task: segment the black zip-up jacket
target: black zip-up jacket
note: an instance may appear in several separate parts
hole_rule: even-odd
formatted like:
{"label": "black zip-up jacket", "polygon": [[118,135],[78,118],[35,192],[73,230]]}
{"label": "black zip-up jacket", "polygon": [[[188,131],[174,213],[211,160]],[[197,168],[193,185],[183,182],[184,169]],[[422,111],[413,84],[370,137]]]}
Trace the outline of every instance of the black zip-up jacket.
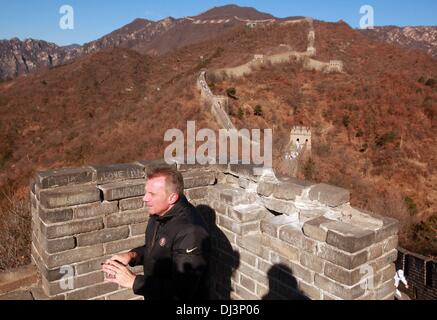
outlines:
{"label": "black zip-up jacket", "polygon": [[183,195],[176,204],[163,216],[151,216],[146,229],[144,246],[130,250],[137,253],[137,259],[131,262],[129,266],[144,265],[144,275],[136,276],[133,287],[134,294],[142,295],[148,300],[203,300],[208,299],[207,273],[210,250],[210,239],[206,224],[203,219],[193,206],[188,201]]}

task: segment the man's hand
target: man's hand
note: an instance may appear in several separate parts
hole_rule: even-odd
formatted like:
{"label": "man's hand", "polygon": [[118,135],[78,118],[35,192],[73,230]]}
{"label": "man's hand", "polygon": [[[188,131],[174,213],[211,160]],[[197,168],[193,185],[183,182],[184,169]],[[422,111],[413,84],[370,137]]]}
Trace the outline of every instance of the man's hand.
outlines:
{"label": "man's hand", "polygon": [[136,258],[136,253],[134,252],[129,252],[125,253],[119,254],[113,256],[104,263],[109,264],[112,262],[117,261],[122,264],[126,266],[127,265],[133,260]]}
{"label": "man's hand", "polygon": [[102,270],[106,273],[105,281],[110,282],[116,283],[123,287],[128,288],[132,288],[135,280],[136,275],[132,272],[124,265],[116,261],[111,261],[108,263],[103,264]]}

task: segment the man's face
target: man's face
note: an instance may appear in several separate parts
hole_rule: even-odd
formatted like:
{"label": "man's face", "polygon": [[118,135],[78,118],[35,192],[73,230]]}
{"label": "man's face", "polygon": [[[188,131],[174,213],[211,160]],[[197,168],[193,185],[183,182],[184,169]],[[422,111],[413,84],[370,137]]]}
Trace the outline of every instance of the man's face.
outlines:
{"label": "man's face", "polygon": [[148,210],[150,215],[161,215],[165,213],[170,207],[171,203],[169,197],[166,192],[166,177],[158,177],[150,179],[146,182],[145,190],[145,195],[143,199]]}

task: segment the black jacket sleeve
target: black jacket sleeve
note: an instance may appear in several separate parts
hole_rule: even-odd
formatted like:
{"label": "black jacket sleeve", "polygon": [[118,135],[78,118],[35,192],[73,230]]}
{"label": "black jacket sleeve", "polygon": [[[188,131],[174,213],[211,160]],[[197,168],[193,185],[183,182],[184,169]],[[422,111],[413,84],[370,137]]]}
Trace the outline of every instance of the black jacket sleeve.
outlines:
{"label": "black jacket sleeve", "polygon": [[203,287],[208,266],[210,247],[210,241],[209,236],[203,228],[194,225],[183,229],[178,235],[175,241],[173,253],[173,277],[175,294],[179,299],[188,300],[199,299],[199,291]]}
{"label": "black jacket sleeve", "polygon": [[144,253],[146,249],[146,248],[145,244],[144,246],[133,249],[129,252],[134,252],[137,254],[135,259],[131,261],[130,260],[129,266],[133,267],[144,264]]}
{"label": "black jacket sleeve", "polygon": [[135,279],[133,289],[134,293],[138,295],[143,295],[146,299],[149,297],[158,297],[170,298],[180,300],[191,300],[203,298],[198,294],[203,289],[207,270],[210,248],[210,240],[209,236],[205,230],[197,226],[188,226],[182,228],[175,239],[172,250],[172,274],[171,278],[158,278],[151,276],[147,277],[138,275]]}

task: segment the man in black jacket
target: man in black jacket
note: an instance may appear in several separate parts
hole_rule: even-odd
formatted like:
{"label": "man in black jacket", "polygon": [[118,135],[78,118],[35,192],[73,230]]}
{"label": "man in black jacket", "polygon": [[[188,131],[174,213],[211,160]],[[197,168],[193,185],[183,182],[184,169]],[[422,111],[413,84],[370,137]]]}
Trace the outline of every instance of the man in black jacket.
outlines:
{"label": "man in black jacket", "polygon": [[[197,211],[188,201],[183,193],[184,188],[182,175],[178,171],[168,168],[157,168],[148,173],[144,200],[150,216],[146,231],[144,246],[131,250],[130,252],[116,255],[107,260],[102,269],[107,274],[106,281],[117,283],[123,287],[132,288],[135,294],[142,295],[148,300],[199,300],[208,298],[207,273],[210,248],[210,238],[204,221]],[[144,275],[135,275],[127,267],[128,263],[131,267],[143,264],[144,270]]]}

